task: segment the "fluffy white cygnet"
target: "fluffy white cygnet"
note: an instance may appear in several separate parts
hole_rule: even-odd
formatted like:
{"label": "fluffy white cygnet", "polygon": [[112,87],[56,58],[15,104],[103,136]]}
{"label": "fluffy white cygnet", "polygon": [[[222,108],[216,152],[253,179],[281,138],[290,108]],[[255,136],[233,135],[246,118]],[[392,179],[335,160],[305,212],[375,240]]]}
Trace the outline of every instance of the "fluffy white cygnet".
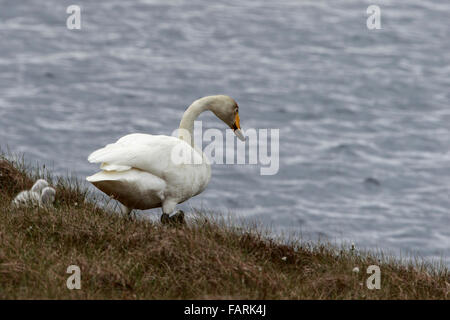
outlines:
{"label": "fluffy white cygnet", "polygon": [[40,195],[43,190],[43,189],[49,186],[47,181],[43,179],[40,179],[35,182],[30,191],[33,192],[39,193]]}
{"label": "fluffy white cygnet", "polygon": [[49,187],[47,180],[42,179],[38,179],[30,190],[20,192],[15,198],[12,202],[12,205],[19,207],[24,206],[32,206],[30,207],[38,206],[40,207],[52,205],[55,200],[56,192],[55,188]]}
{"label": "fluffy white cygnet", "polygon": [[42,190],[41,197],[41,203],[46,206],[49,205],[53,204],[53,203],[55,200],[56,195],[56,191],[54,188],[50,187],[46,187]]}
{"label": "fluffy white cygnet", "polygon": [[31,191],[21,191],[15,198],[12,203],[14,205],[18,207],[27,206],[37,206],[39,205],[41,200],[39,199],[41,198],[39,193]]}

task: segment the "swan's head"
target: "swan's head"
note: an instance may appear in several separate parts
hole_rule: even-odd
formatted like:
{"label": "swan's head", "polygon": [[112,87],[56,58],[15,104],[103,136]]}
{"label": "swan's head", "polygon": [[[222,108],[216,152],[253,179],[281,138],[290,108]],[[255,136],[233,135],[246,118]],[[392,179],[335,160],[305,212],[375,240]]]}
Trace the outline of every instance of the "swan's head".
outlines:
{"label": "swan's head", "polygon": [[213,96],[205,97],[207,100],[208,109],[213,112],[216,116],[228,125],[233,130],[235,134],[240,140],[244,141],[245,138],[241,130],[240,124],[239,113],[239,109],[238,105],[235,100],[228,96],[224,95]]}

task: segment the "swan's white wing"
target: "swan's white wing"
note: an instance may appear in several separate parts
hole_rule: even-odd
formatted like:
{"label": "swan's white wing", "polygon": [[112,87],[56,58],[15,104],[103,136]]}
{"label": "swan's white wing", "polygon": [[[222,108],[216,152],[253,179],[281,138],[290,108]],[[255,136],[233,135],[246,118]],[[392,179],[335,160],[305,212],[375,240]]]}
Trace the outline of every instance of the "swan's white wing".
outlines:
{"label": "swan's white wing", "polygon": [[130,134],[122,137],[115,143],[134,143],[146,145],[151,145],[155,143],[155,142],[159,142],[159,143],[171,140],[174,141],[178,141],[180,140],[173,136],[159,135],[154,135],[138,133],[133,133],[135,134]]}
{"label": "swan's white wing", "polygon": [[[185,152],[191,152],[192,148],[185,142],[175,137],[159,135],[132,134],[123,137],[116,142],[94,152],[88,157],[88,161],[92,163],[102,163],[101,169],[108,171],[125,171],[134,168],[148,172],[162,178],[167,170],[178,165],[172,161],[172,153],[174,148],[181,149]],[[194,151],[195,156],[201,159],[201,155]]]}

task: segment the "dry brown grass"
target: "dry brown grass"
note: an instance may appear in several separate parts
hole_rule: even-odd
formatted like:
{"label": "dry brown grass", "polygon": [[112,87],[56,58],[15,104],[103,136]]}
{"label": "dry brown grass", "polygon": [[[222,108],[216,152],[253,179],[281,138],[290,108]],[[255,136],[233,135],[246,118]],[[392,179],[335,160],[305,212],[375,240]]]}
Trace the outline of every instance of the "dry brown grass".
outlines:
{"label": "dry brown grass", "polygon": [[[31,170],[20,163],[2,159],[0,166],[0,299],[268,299],[448,299],[449,275],[445,268],[435,269],[404,264],[388,259],[379,260],[375,255],[338,249],[328,244],[294,243],[284,244],[270,239],[253,227],[237,228],[198,213],[185,227],[174,228],[140,219],[132,221],[98,208],[91,202],[84,202],[87,192],[73,181],[69,183],[64,179],[50,179],[58,192],[54,209],[15,209],[8,206],[15,193],[31,186],[32,182],[44,173]],[[381,290],[366,289],[366,267],[375,263],[381,267]],[[82,290],[68,290],[66,268],[74,264],[81,268]],[[358,275],[351,271],[357,265],[361,271]]]}

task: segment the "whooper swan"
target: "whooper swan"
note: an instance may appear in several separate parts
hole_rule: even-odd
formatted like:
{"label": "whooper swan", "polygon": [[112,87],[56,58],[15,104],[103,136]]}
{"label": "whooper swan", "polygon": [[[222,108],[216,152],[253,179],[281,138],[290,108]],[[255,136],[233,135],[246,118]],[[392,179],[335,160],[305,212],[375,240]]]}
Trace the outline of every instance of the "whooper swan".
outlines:
{"label": "whooper swan", "polygon": [[[209,110],[229,126],[240,140],[245,140],[241,130],[237,103],[230,97],[222,95],[204,97],[193,102],[185,112],[181,120],[179,128],[179,137],[135,133],[124,136],[116,142],[94,152],[87,158],[90,163],[100,163],[101,171],[87,178],[89,182],[108,195],[119,201],[123,206],[128,216],[133,209],[148,209],[162,207],[161,222],[184,221],[184,215],[181,210],[173,214],[177,204],[181,203],[202,192],[210,181],[211,173],[210,165],[204,153],[194,146],[193,128],[195,119],[204,111]],[[189,155],[189,162],[179,160],[179,154]]]}

